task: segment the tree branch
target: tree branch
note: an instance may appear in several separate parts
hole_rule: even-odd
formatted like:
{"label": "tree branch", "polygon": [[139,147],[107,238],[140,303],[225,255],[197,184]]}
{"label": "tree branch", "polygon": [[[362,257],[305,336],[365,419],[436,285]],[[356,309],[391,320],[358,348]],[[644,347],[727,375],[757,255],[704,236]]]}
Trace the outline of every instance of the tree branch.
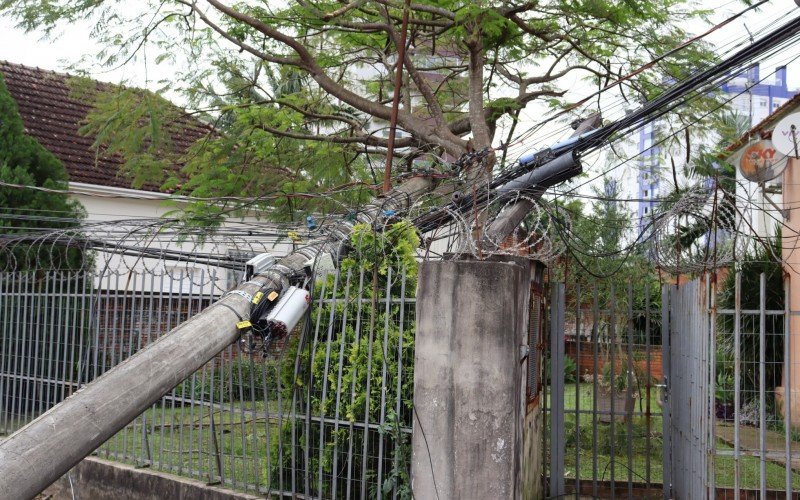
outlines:
{"label": "tree branch", "polygon": [[[280,32],[276,29],[253,17],[230,7],[217,0],[205,0],[221,13],[229,17],[245,24],[259,31],[267,37],[292,49],[300,57],[300,64],[295,64],[309,73],[321,88],[336,98],[365,113],[384,120],[389,120],[391,113],[391,109],[367,99],[348,89],[331,79],[319,65],[316,59],[304,45],[296,38]],[[448,137],[443,137],[429,125],[407,111],[401,110],[398,113],[398,122],[403,129],[415,135],[419,139],[439,145],[452,155],[459,156],[466,151],[466,143],[454,136]]]}
{"label": "tree branch", "polygon": [[[418,71],[410,57],[407,50],[404,55],[403,64],[420,92],[425,100],[433,117],[437,127],[441,126],[444,122],[443,112],[436,97],[427,82]],[[399,53],[400,40],[397,33],[389,23],[387,31]],[[388,9],[385,9],[385,13],[388,18]]]}

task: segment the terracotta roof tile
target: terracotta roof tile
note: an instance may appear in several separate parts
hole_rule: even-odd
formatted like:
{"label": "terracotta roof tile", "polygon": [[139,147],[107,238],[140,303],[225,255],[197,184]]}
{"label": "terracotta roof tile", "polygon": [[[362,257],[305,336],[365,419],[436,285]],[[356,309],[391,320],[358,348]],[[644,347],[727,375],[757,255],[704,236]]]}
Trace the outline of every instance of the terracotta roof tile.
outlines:
{"label": "terracotta roof tile", "polygon": [[[118,155],[100,156],[92,146],[94,139],[81,135],[78,131],[84,119],[92,108],[92,103],[78,100],[71,91],[68,81],[71,75],[0,61],[0,69],[9,92],[16,102],[27,133],[55,155],[65,165],[70,181],[114,187],[131,188],[131,181],[120,171],[123,161]],[[185,153],[194,142],[208,133],[211,127],[184,113],[178,120],[179,134],[173,134],[172,140],[179,153]],[[156,183],[140,188],[149,191],[160,191]],[[96,82],[100,88],[111,84]]]}

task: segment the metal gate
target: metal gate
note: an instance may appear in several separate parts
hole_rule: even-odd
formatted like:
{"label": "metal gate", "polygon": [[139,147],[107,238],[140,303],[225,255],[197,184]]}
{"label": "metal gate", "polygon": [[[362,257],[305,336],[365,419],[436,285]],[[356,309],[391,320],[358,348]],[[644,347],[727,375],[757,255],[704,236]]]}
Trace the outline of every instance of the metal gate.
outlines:
{"label": "metal gate", "polygon": [[[683,285],[665,287],[662,298],[663,307],[668,311],[668,321],[663,322],[668,331],[662,336],[665,388],[663,413],[664,479],[663,485],[665,498],[689,499],[701,497],[703,491],[710,487],[708,454],[712,434],[710,423],[712,419],[710,409],[714,407],[713,394],[710,390],[713,358],[713,315],[709,313],[709,301],[714,299],[709,293],[710,288],[707,282],[696,279]],[[709,489],[709,497],[713,497]]]}
{"label": "metal gate", "polygon": [[588,291],[576,285],[553,284],[550,307],[549,350],[545,357],[550,367],[543,398],[549,431],[545,442],[548,467],[545,479],[549,495],[602,498],[671,498],[682,500],[717,498],[800,498],[800,420],[791,416],[798,390],[791,387],[797,369],[789,320],[800,315],[791,309],[781,274],[733,272],[720,278],[706,276],[678,285],[656,286],[653,294],[646,285],[625,284],[621,290],[594,283]]}

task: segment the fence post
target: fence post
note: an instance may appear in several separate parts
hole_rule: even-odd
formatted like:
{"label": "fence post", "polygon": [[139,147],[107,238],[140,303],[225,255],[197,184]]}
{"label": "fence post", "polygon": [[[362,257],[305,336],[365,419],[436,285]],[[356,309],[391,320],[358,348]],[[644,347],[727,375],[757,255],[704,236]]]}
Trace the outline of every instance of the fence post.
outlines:
{"label": "fence post", "polygon": [[561,498],[565,493],[564,468],[566,434],[564,417],[565,409],[564,393],[565,389],[564,367],[565,359],[564,327],[565,317],[565,283],[557,283],[552,287],[551,294],[550,338],[551,346],[550,381],[552,393],[551,398],[551,424],[550,429],[551,443],[550,466],[550,480],[549,497]]}
{"label": "fence post", "polygon": [[526,341],[530,287],[530,264],[524,259],[507,258],[503,261],[458,261],[424,262],[420,268],[417,301],[417,330],[415,356],[414,430],[412,440],[412,487],[415,498],[480,498],[509,499],[522,497],[520,467],[525,396],[521,354]]}
{"label": "fence post", "polygon": [[662,351],[662,364],[663,384],[661,385],[663,401],[662,414],[663,458],[663,496],[664,500],[672,498],[672,425],[670,385],[671,381],[671,361],[672,355],[670,347],[670,334],[671,330],[670,325],[670,285],[662,285],[662,294],[661,329]]}

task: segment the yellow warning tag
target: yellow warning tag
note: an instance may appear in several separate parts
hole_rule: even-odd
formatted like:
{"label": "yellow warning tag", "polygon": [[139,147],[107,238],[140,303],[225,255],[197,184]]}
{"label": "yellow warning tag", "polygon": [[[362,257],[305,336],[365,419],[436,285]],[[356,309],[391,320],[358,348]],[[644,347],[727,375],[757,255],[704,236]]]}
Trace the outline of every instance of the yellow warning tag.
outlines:
{"label": "yellow warning tag", "polygon": [[272,291],[267,297],[270,302],[273,301],[278,298],[279,294],[275,291]]}
{"label": "yellow warning tag", "polygon": [[263,292],[259,292],[261,291],[257,292],[253,298],[252,303],[254,304],[258,304],[263,296],[264,295]]}
{"label": "yellow warning tag", "polygon": [[251,322],[247,320],[245,320],[237,323],[236,325],[238,329],[243,329],[248,328],[252,326]]}

